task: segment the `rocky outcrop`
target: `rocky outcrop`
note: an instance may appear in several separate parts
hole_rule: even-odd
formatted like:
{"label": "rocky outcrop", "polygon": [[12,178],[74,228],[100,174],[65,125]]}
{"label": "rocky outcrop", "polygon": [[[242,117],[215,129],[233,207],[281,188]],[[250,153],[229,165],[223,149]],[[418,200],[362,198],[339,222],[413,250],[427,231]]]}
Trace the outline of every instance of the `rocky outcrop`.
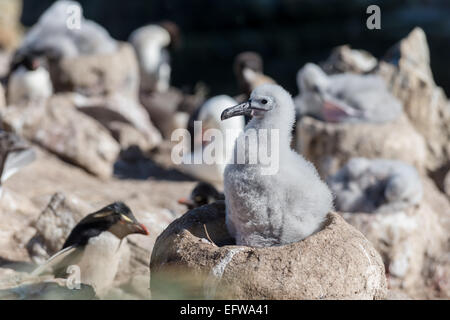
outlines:
{"label": "rocky outcrop", "polygon": [[72,96],[74,105],[82,112],[97,120],[111,132],[113,136],[120,144],[123,150],[133,146],[138,146],[144,151],[148,151],[159,145],[163,139],[160,132],[156,129],[144,107],[131,98],[117,94],[112,94],[105,97],[98,97],[88,98],[77,95]]}
{"label": "rocky outcrop", "polygon": [[[58,157],[39,146],[34,145],[38,159],[8,179],[3,186],[3,196],[0,202],[0,283],[2,283],[2,270],[8,270],[8,274],[15,275],[14,270],[31,271],[37,266],[29,262],[31,258],[27,249],[28,241],[38,234],[45,234],[47,240],[39,243],[38,248],[43,248],[46,243],[55,243],[55,248],[65,240],[66,221],[78,222],[78,218],[119,199],[128,204],[135,214],[136,218],[147,226],[151,236],[131,235],[122,244],[122,249],[126,249],[114,283],[106,298],[114,297],[130,299],[148,298],[149,278],[148,264],[155,239],[174,219],[185,212],[185,207],[177,203],[178,198],[189,193],[195,183],[187,181],[173,181],[165,179],[167,170],[159,169],[156,163],[151,164],[153,172],[157,172],[160,178],[142,181],[129,179],[123,180],[112,177],[105,180],[89,174],[84,170],[63,161]],[[159,161],[169,164],[170,158],[170,147],[164,155],[158,154],[161,150],[156,150],[154,154],[165,159]],[[64,196],[62,202],[51,200],[56,191]],[[16,287],[23,282],[9,284],[7,288]],[[50,211],[50,207],[54,208],[55,212]],[[35,228],[38,224],[40,232]],[[55,199],[61,199],[58,195]],[[47,229],[45,223],[49,224]]]}
{"label": "rocky outcrop", "polygon": [[430,55],[425,33],[421,28],[415,28],[410,34],[391,49],[380,64],[376,72],[385,78],[392,93],[403,102],[404,109],[415,128],[425,139],[429,151],[426,163],[427,170],[436,170],[450,161],[450,105],[442,89],[435,84],[430,66]]}
{"label": "rocky outcrop", "polygon": [[56,92],[67,91],[76,92],[88,96],[105,96],[114,93],[119,93],[137,100],[139,84],[139,74],[137,60],[133,48],[128,43],[122,43],[117,51],[112,54],[88,55],[71,58],[64,58],[56,62],[51,63],[50,70],[52,80]]}
{"label": "rocky outcrop", "polygon": [[347,213],[343,214],[346,220],[364,234],[372,243],[383,258],[386,267],[390,288],[399,288],[408,292],[413,292],[419,287],[424,285],[424,281],[421,277],[422,269],[424,265],[424,260],[428,251],[438,252],[437,248],[438,238],[442,238],[442,231],[439,225],[435,214],[425,203],[417,207],[398,212],[384,213]]}
{"label": "rocky outcrop", "polygon": [[[2,78],[6,77],[9,72],[10,65],[11,53],[6,51],[1,51],[0,49],[0,78]],[[4,93],[7,91],[5,90],[7,89],[3,88]],[[0,85],[1,87],[1,83]]]}
{"label": "rocky outcrop", "polygon": [[344,45],[334,48],[329,58],[325,62],[321,64],[322,69],[329,74],[350,72],[351,73],[364,74],[373,71],[378,64],[378,60],[368,52],[363,50],[356,50],[347,45]]}
{"label": "rocky outcrop", "polygon": [[297,150],[309,160],[313,162],[322,177],[334,174],[352,157],[379,158],[400,160],[414,166],[420,171],[425,167],[426,163],[427,150],[424,139],[418,134],[405,115],[392,122],[381,124],[364,123],[352,124],[342,124],[328,123],[308,117],[303,117],[297,124]]}
{"label": "rocky outcrop", "polygon": [[[170,139],[172,133],[174,129],[177,129],[176,120],[175,116],[178,112],[179,107],[183,101],[183,96],[182,92],[176,89],[171,88],[166,92],[161,92],[143,93],[140,95],[140,99],[143,105],[158,128],[166,139]],[[185,127],[187,127],[187,121],[186,119]]]}
{"label": "rocky outcrop", "polygon": [[449,198],[450,201],[450,172],[449,170],[445,176],[443,186],[444,190],[446,194]]}
{"label": "rocky outcrop", "polygon": [[[27,259],[27,254],[24,248],[28,239],[34,234],[34,229],[27,225],[39,214],[40,210],[27,196],[18,191],[14,191],[8,188],[11,184],[11,179],[16,179],[13,175],[2,188],[3,192],[0,203],[0,267],[2,258],[12,261],[22,261]],[[23,183],[30,183],[30,179],[22,179]],[[26,171],[31,168],[25,168]],[[25,176],[30,177],[30,175]]]}
{"label": "rocky outcrop", "polygon": [[2,112],[2,120],[3,124],[22,136],[40,145],[59,156],[63,159],[81,167],[89,172],[101,177],[107,177],[112,174],[113,164],[116,160],[120,149],[118,144],[103,126],[88,116],[78,111],[64,95],[55,95],[44,104],[30,106],[22,108],[16,107],[11,107]]}
{"label": "rocky outcrop", "polygon": [[368,53],[361,50],[352,50],[347,46],[337,47],[326,61],[322,64],[326,71],[330,73],[350,72],[363,73],[374,73],[383,77],[386,81],[389,89],[403,104],[406,115],[417,132],[424,137],[427,149],[427,157],[424,165],[437,185],[442,189],[443,178],[450,167],[450,121],[450,104],[443,90],[435,84],[430,64],[430,52],[424,31],[417,26],[409,35],[394,45],[378,63],[375,68],[364,70],[361,66],[363,56],[372,62]]}
{"label": "rocky outcrop", "polygon": [[4,49],[9,50],[15,48],[19,43],[21,36],[21,28],[20,21],[22,10],[22,0],[1,0],[0,3],[0,50]]}
{"label": "rocky outcrop", "polygon": [[[136,145],[147,151],[152,149],[160,143],[162,139],[161,135],[153,125],[147,111],[138,101],[139,79],[138,66],[134,51],[129,44],[124,43],[119,46],[118,51],[111,54],[85,55],[76,57],[69,57],[50,62],[50,73],[56,92],[74,92],[71,96],[74,105],[81,111],[93,117],[110,130],[121,146],[125,148]],[[108,110],[120,114],[119,119],[115,116],[108,115]],[[106,111],[98,110],[105,107]]]}
{"label": "rocky outcrop", "polygon": [[450,288],[443,279],[443,274],[450,274],[450,261],[448,254],[450,240],[449,236],[450,224],[450,204],[439,192],[430,180],[424,179],[425,199],[420,204],[401,211],[377,213],[343,213],[343,218],[359,230],[370,240],[382,257],[386,267],[388,280],[390,289],[399,290],[414,298],[449,298]]}
{"label": "rocky outcrop", "polygon": [[26,247],[32,261],[38,264],[42,264],[49,258],[60,250],[71,231],[78,221],[80,221],[88,212],[93,212],[92,208],[78,199],[72,198],[68,199],[61,193],[57,193],[52,196],[48,205],[39,216],[37,220],[32,223],[32,227],[37,231],[34,235],[28,242]]}
{"label": "rocky outcrop", "polygon": [[33,278],[24,273],[16,272],[10,269],[0,269],[0,300],[91,300],[97,298],[96,293],[92,287],[81,283],[78,289],[70,288],[71,285],[62,279],[46,279],[46,277],[37,277]]}
{"label": "rocky outcrop", "polygon": [[[128,43],[122,43],[116,52],[109,54],[87,55],[65,58],[50,63],[50,72],[52,80],[56,92],[69,92],[78,93],[72,95],[73,103],[81,111],[93,117],[109,129],[124,149],[135,144],[145,151],[151,150],[160,143],[162,139],[161,135],[152,123],[148,113],[138,101],[139,79],[139,70],[134,50]],[[98,109],[105,108],[120,115],[119,119],[115,116],[111,117],[107,110],[103,111]]]}
{"label": "rocky outcrop", "polygon": [[14,287],[18,285],[23,282],[29,278],[29,275],[25,272],[21,272],[8,268],[4,268],[5,267],[0,267],[0,290],[7,288]]}
{"label": "rocky outcrop", "polygon": [[[386,281],[381,258],[367,239],[359,232],[344,221],[338,214],[330,213],[322,230],[302,241],[283,246],[256,248],[232,245],[233,241],[230,237],[225,226],[225,206],[223,201],[190,211],[172,223],[158,238],[154,247],[150,264],[152,297],[165,296],[160,284],[167,280],[172,284],[179,282],[177,288],[190,287],[191,291],[208,298],[257,299],[383,299],[386,294]],[[190,275],[190,282],[182,282],[186,275]]]}

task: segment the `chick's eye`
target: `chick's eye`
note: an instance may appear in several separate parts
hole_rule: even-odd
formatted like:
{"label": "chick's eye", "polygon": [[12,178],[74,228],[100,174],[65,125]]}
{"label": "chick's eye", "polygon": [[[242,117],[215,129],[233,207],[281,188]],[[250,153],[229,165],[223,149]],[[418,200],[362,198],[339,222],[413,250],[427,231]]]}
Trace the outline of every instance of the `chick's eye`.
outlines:
{"label": "chick's eye", "polygon": [[312,91],[316,93],[319,93],[320,91],[319,87],[317,85],[313,85],[312,87]]}
{"label": "chick's eye", "polygon": [[265,105],[269,102],[265,99],[262,99],[261,102],[264,106]]}

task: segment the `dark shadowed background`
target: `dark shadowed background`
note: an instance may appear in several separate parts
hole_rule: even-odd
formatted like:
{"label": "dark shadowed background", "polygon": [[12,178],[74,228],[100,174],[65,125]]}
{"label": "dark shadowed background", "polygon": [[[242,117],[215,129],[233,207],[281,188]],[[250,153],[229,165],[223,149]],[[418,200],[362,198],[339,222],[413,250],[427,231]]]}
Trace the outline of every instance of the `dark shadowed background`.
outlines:
{"label": "dark shadowed background", "polygon": [[[382,56],[388,48],[403,37],[416,26],[422,27],[427,35],[431,52],[431,65],[437,82],[450,94],[450,1],[445,0],[296,0],[96,0],[80,0],[87,18],[95,20],[107,28],[113,37],[124,41],[134,29],[149,23],[170,19],[179,25],[183,33],[182,46],[173,54],[173,85],[180,87],[191,88],[199,81],[206,83],[213,94],[225,93],[233,95],[237,91],[231,67],[234,56],[243,50],[254,50],[263,55],[265,62],[265,72],[284,86],[293,94],[297,93],[295,78],[297,70],[308,61],[317,62],[326,58],[333,47],[343,44],[349,44],[354,48],[368,50],[377,57]],[[24,0],[23,24],[31,27],[42,13],[54,0]],[[367,30],[366,25],[366,7],[375,3],[381,7],[381,30]]]}

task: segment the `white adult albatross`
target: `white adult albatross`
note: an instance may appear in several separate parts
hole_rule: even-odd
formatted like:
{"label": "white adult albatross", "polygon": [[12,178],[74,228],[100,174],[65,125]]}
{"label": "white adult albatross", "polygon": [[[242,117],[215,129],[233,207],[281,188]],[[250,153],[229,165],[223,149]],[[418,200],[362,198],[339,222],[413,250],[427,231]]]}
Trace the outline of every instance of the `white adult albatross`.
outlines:
{"label": "white adult albatross", "polygon": [[377,75],[363,75],[348,73],[329,75],[325,74],[320,67],[312,63],[307,63],[303,68],[299,70],[297,77],[297,82],[300,93],[295,99],[295,103],[298,110],[299,114],[312,116],[327,122],[345,122],[350,123],[361,122],[382,123],[392,121],[402,114],[403,108],[401,103],[389,92],[383,79]]}

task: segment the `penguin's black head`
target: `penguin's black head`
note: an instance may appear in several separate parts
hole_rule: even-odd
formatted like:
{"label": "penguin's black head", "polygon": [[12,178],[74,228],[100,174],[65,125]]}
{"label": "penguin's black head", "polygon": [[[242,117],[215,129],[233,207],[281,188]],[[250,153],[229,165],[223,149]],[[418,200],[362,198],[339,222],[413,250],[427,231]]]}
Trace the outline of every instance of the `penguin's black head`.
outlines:
{"label": "penguin's black head", "polygon": [[181,44],[181,32],[179,27],[175,22],[167,20],[163,20],[158,24],[165,29],[169,34],[171,39],[170,42],[169,48],[172,49],[176,49],[180,48]]}
{"label": "penguin's black head", "polygon": [[242,72],[243,70],[247,68],[259,73],[263,73],[263,61],[262,57],[258,53],[249,51],[247,52],[243,52],[236,56],[234,62],[233,68],[236,76],[239,76]]}
{"label": "penguin's black head", "polygon": [[74,245],[79,246],[86,245],[90,238],[100,235],[103,232],[107,231],[113,234],[120,239],[122,239],[131,234],[140,234],[147,235],[149,234],[147,228],[143,225],[139,223],[127,205],[122,202],[116,202],[107,206],[96,212],[90,214],[80,221],[71,232],[64,245],[63,248]]}
{"label": "penguin's black head", "polygon": [[21,66],[25,67],[29,71],[34,71],[41,67],[42,63],[43,55],[38,51],[30,51],[25,52],[22,50],[17,50],[14,54],[11,60],[10,67],[10,75]]}
{"label": "penguin's black head", "polygon": [[224,200],[224,195],[216,190],[215,187],[208,183],[200,182],[192,191],[189,199],[183,198],[177,201],[178,203],[183,204],[187,206],[189,210],[199,207],[203,205],[212,203],[218,200]]}
{"label": "penguin's black head", "polygon": [[33,71],[37,70],[40,66],[40,60],[37,56],[31,55],[27,55],[24,59],[23,64],[29,71]]}

